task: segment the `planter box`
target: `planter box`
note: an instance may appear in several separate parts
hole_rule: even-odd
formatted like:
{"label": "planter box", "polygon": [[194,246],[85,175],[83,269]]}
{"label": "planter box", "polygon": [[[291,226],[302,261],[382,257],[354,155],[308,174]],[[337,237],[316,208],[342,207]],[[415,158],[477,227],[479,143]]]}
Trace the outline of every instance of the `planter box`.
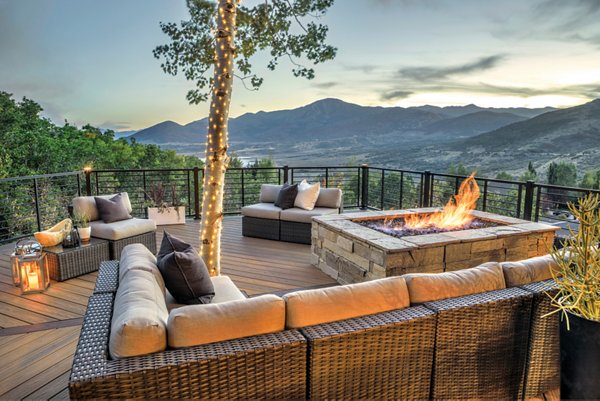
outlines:
{"label": "planter box", "polygon": [[164,225],[181,224],[185,224],[185,206],[181,206],[176,208],[172,207],[167,208],[160,212],[158,208],[148,207],[148,218],[154,220],[157,226]]}

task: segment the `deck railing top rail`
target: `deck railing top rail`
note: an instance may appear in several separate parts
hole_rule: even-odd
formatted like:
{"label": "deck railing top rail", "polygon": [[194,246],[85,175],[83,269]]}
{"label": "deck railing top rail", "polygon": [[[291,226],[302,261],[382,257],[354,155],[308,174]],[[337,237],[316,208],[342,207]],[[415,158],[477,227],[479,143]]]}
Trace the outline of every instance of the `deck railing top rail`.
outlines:
{"label": "deck railing top rail", "polygon": [[[67,216],[67,207],[74,196],[106,194],[125,191],[129,193],[133,208],[133,214],[142,217],[146,216],[147,189],[158,182],[176,189],[178,196],[186,205],[186,215],[191,218],[200,218],[204,169],[198,167],[193,168],[157,169],[100,169],[0,179],[0,242],[7,242],[51,226],[58,221]],[[315,166],[293,167],[286,166],[230,168],[226,174],[224,212],[228,214],[238,214],[244,206],[258,202],[261,184],[266,183],[278,184],[305,179],[312,182],[319,181],[325,187],[338,187],[344,191],[344,208],[381,209],[397,209],[430,206],[443,206],[458,189],[460,184],[468,176],[451,174],[360,165],[356,166]],[[589,193],[600,193],[599,190],[481,177],[475,177],[480,184],[481,196],[477,205],[478,209],[534,221],[542,221],[559,225],[566,230],[573,224],[568,215],[567,204]]]}

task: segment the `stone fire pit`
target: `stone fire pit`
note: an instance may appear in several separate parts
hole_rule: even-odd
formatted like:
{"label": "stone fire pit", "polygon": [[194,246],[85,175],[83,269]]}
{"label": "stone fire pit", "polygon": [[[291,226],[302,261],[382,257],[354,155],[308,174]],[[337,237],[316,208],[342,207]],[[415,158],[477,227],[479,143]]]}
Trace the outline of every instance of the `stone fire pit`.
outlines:
{"label": "stone fire pit", "polygon": [[558,227],[474,210],[470,213],[478,219],[494,222],[499,226],[484,228],[419,235],[397,238],[363,226],[358,221],[369,219],[381,219],[387,217],[401,217],[407,214],[438,212],[441,208],[421,208],[396,211],[373,211],[314,217],[312,225],[312,242],[313,264],[342,284],[359,282],[380,278],[417,272],[437,272],[450,271],[473,267],[488,261],[515,261],[535,256],[547,254],[554,241],[554,234]]}

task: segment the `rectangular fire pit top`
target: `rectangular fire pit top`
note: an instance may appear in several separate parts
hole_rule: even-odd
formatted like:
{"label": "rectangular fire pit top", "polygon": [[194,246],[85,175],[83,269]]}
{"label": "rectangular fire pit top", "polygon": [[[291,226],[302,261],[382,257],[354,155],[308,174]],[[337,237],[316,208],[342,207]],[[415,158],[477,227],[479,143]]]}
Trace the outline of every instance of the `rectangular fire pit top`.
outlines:
{"label": "rectangular fire pit top", "polygon": [[438,212],[442,208],[416,208],[416,209],[382,211],[372,211],[334,215],[319,216],[314,218],[319,224],[334,231],[342,232],[355,239],[381,248],[388,252],[398,252],[413,248],[420,248],[438,246],[442,243],[446,244],[495,239],[515,235],[526,235],[530,233],[554,232],[559,229],[553,226],[480,211],[471,211],[471,215],[479,219],[499,224],[494,227],[481,228],[411,236],[404,237],[400,239],[372,229],[358,223],[367,220],[378,220],[384,218],[396,218],[409,214]]}
{"label": "rectangular fire pit top", "polygon": [[552,244],[557,227],[479,211],[470,211],[471,215],[480,220],[494,223],[496,226],[402,237],[398,238],[370,228],[361,223],[367,220],[379,220],[387,218],[400,218],[409,214],[426,214],[440,211],[439,207],[386,211],[372,211],[313,217],[312,248],[315,258],[314,263],[322,270],[342,283],[357,282],[377,278],[413,272],[434,272],[449,271],[472,267],[488,261],[496,261],[519,260],[534,256],[546,254]]}

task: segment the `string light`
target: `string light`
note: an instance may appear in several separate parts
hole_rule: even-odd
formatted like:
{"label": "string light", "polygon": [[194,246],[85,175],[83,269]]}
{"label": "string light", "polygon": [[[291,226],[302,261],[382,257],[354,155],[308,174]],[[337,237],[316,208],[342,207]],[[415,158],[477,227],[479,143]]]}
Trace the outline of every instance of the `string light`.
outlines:
{"label": "string light", "polygon": [[235,19],[236,7],[240,0],[220,0],[218,10],[217,27],[213,31],[216,40],[215,47],[215,66],[213,82],[211,107],[208,128],[208,139],[206,145],[206,158],[203,197],[201,243],[201,255],[204,259],[211,275],[218,275],[220,271],[219,263],[221,222],[223,216],[222,205],[223,197],[224,175],[230,159],[227,155],[227,117],[229,109],[231,88],[233,75],[228,72],[233,70],[233,57],[229,57],[229,54],[235,54],[233,45],[235,28]]}

